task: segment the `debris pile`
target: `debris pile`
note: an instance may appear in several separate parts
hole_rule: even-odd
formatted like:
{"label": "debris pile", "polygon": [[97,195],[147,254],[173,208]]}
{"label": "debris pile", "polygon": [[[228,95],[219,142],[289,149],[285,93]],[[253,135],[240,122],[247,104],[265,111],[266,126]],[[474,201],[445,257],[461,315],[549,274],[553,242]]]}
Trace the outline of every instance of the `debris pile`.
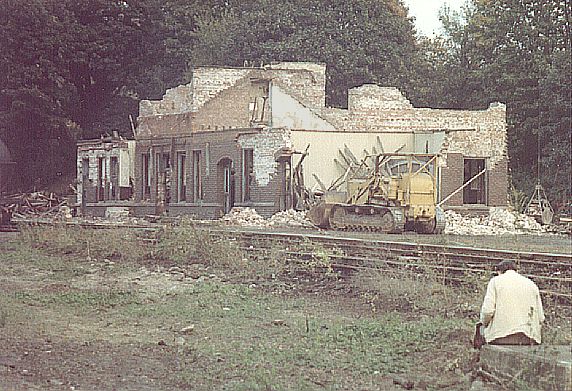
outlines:
{"label": "debris pile", "polygon": [[491,208],[488,216],[483,216],[473,217],[463,216],[453,211],[449,210],[445,212],[446,220],[446,227],[444,231],[445,234],[465,235],[493,235],[512,234],[543,233],[547,230],[532,218],[514,211],[510,211],[504,208]]}
{"label": "debris pile", "polygon": [[130,211],[128,207],[108,207],[105,212],[105,216],[107,219],[119,221],[127,220],[128,219],[130,215]]}
{"label": "debris pile", "polygon": [[310,221],[306,219],[306,212],[300,212],[292,210],[282,211],[275,214],[267,220],[260,216],[254,209],[246,207],[234,207],[229,213],[222,217],[223,222],[230,225],[236,225],[248,227],[294,227],[313,228],[314,226]]}
{"label": "debris pile", "polygon": [[288,226],[295,227],[312,228],[316,227],[306,218],[306,211],[296,211],[291,209],[286,211],[282,211],[275,214],[268,220],[268,226]]}
{"label": "debris pile", "polygon": [[72,218],[71,210],[67,205],[67,200],[54,193],[40,192],[34,192],[32,193],[23,193],[6,196],[0,200],[0,207],[4,210],[9,211],[13,217],[22,218],[47,217],[60,218]]}
{"label": "debris pile", "polygon": [[227,214],[222,217],[222,221],[227,224],[232,225],[246,226],[253,227],[262,227],[266,226],[266,222],[264,218],[257,213],[254,209],[247,207],[234,207]]}

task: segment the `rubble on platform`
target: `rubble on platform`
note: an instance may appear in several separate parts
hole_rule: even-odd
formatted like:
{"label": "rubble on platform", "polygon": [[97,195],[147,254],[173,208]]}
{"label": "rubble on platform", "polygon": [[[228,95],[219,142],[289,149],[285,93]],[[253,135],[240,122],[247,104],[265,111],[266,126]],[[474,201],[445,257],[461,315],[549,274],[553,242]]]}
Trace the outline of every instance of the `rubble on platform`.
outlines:
{"label": "rubble on platform", "polygon": [[490,235],[544,233],[546,232],[546,228],[540,224],[532,217],[504,208],[491,208],[488,215],[484,216],[465,216],[450,210],[445,212],[446,224],[444,234],[467,235]]}
{"label": "rubble on platform", "polygon": [[269,218],[268,220],[259,215],[254,209],[246,207],[235,207],[221,219],[225,224],[232,225],[236,225],[246,227],[292,227],[313,228],[314,226],[310,221],[306,219],[306,212],[290,210],[278,212]]}
{"label": "rubble on platform", "polygon": [[296,211],[290,208],[290,210],[278,212],[272,216],[268,221],[267,226],[280,226],[310,228],[316,227],[306,218],[306,211]]}
{"label": "rubble on platform", "polygon": [[225,215],[221,219],[225,224],[232,225],[236,225],[250,227],[262,227],[266,226],[266,220],[261,216],[254,209],[247,207],[234,207]]}

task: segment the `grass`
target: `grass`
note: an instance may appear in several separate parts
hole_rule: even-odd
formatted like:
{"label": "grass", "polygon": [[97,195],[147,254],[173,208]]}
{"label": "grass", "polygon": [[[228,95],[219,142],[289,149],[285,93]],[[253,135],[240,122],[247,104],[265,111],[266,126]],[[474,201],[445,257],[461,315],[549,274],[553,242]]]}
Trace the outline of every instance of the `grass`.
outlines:
{"label": "grass", "polygon": [[[320,283],[335,283],[337,277],[331,270],[331,254],[307,241],[299,250],[310,255],[304,262],[291,265],[281,248],[275,248],[253,255],[244,254],[237,242],[221,240],[189,225],[166,231],[156,244],[141,246],[130,233],[119,230],[99,231],[79,230],[71,231],[66,228],[29,228],[16,242],[1,243],[0,284],[0,328],[8,333],[34,333],[36,329],[70,341],[104,340],[118,347],[136,343],[151,347],[162,343],[176,350],[177,364],[172,373],[183,386],[199,390],[252,390],[379,389],[380,380],[391,374],[419,372],[419,361],[435,355],[430,371],[440,378],[460,360],[467,360],[467,343],[477,316],[486,281],[476,275],[474,282],[458,288],[444,285],[442,276],[428,268],[421,274],[419,268],[355,275],[348,285],[353,293],[347,297],[325,293],[320,296],[304,294],[280,294],[279,289],[292,275],[292,270],[309,276],[321,272]],[[545,343],[572,343],[569,324],[559,308],[551,304],[546,310],[549,319],[544,334]],[[173,264],[185,268],[193,264],[202,264],[202,277],[177,281],[164,273]],[[443,354],[446,350],[447,345],[452,347],[451,357]],[[182,333],[182,329],[191,325],[193,331]]]}

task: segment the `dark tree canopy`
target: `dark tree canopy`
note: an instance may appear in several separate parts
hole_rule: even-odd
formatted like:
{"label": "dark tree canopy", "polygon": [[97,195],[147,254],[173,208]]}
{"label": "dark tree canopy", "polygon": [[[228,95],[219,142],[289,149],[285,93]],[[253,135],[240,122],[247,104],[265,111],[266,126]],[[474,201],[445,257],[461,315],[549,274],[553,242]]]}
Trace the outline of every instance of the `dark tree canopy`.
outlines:
{"label": "dark tree canopy", "polygon": [[[470,0],[460,15],[444,9],[441,16],[446,35],[430,39],[416,37],[413,25],[401,0],[248,0],[4,0],[0,14],[0,137],[8,146],[19,166],[19,187],[44,186],[75,171],[75,141],[80,138],[93,138],[117,128],[123,134],[130,134],[129,114],[136,118],[138,99],[158,99],[166,89],[186,81],[192,65],[217,65],[240,66],[245,62],[302,61],[324,62],[327,66],[327,104],[334,106],[345,106],[349,88],[366,83],[400,87],[416,106],[482,109],[494,100],[507,103],[510,165],[514,183],[521,191],[530,192],[537,179],[536,172],[554,200],[560,201],[570,197],[570,123],[571,119],[570,0]],[[540,147],[541,167],[537,167],[537,152]]]}
{"label": "dark tree canopy", "polygon": [[411,91],[414,59],[418,56],[418,49],[414,35],[412,22],[407,17],[407,11],[399,0],[378,1],[360,0],[351,2],[339,0],[286,0],[282,1],[259,0],[247,2],[236,2],[228,7],[219,15],[209,15],[199,20],[193,59],[194,64],[242,65],[245,60],[266,63],[273,61],[309,61],[327,63],[327,102],[335,106],[345,106],[347,98],[347,89],[361,84],[374,82],[379,84],[397,86]]}
{"label": "dark tree canopy", "polygon": [[441,88],[450,86],[453,93],[448,98],[453,105],[461,105],[463,100],[467,108],[485,107],[492,99],[507,103],[508,149],[514,186],[530,195],[538,179],[543,184],[553,202],[562,203],[570,199],[571,151],[571,99],[572,83],[570,33],[570,0],[472,0],[465,9],[463,16],[444,11],[442,19],[447,35],[444,42],[449,48],[447,62],[443,67],[453,75],[449,83],[444,83],[437,90],[442,98],[448,96]]}
{"label": "dark tree canopy", "polygon": [[113,128],[128,129],[128,114],[136,112],[138,87],[147,67],[162,59],[163,44],[160,33],[162,19],[158,8],[149,1],[61,0],[6,0],[0,10],[0,69],[6,70],[0,73],[0,136],[9,146],[19,167],[19,186],[44,185],[75,169],[75,142],[77,138],[97,137],[103,131]]}

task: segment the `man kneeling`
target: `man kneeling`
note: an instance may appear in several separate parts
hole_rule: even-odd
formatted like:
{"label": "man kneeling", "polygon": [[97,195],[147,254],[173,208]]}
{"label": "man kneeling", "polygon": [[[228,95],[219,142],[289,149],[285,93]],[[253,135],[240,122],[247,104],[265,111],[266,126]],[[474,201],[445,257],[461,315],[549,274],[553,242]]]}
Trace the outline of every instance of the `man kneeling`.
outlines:
{"label": "man kneeling", "polygon": [[535,345],[541,343],[541,324],[545,319],[539,290],[534,282],[516,272],[516,264],[512,261],[503,261],[497,266],[499,275],[492,278],[488,284],[480,315],[480,321],[483,326],[483,332],[486,343],[500,345]]}

